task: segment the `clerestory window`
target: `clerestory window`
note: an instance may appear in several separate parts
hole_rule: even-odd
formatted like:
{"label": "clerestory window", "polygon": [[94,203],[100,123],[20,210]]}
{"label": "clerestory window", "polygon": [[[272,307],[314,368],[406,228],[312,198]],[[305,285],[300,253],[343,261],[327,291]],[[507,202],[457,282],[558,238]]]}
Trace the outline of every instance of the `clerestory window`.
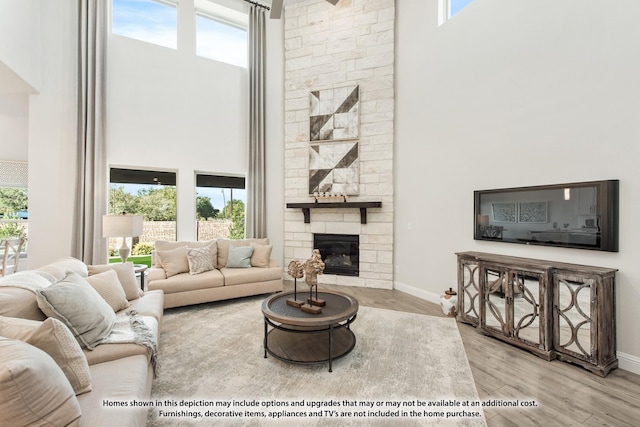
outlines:
{"label": "clerestory window", "polygon": [[247,36],[248,18],[247,14],[221,6],[208,0],[195,0],[196,40],[196,55],[242,67],[247,68]]}
{"label": "clerestory window", "polygon": [[112,33],[170,48],[177,49],[177,12],[176,1],[166,0],[112,0]]}
{"label": "clerestory window", "polygon": [[474,0],[439,0],[439,25],[441,25],[445,22],[450,19],[454,16]]}

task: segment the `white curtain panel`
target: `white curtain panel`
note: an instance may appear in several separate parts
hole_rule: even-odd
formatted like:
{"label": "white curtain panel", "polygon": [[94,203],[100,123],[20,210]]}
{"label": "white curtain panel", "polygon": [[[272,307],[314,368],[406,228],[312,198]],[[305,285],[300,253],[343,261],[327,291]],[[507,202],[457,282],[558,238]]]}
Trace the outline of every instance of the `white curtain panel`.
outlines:
{"label": "white curtain panel", "polygon": [[107,0],[79,0],[78,5],[78,62],[78,130],[77,153],[77,183],[74,216],[74,234],[72,255],[88,264],[97,264],[104,263],[106,259],[106,246],[101,235],[101,218],[106,212],[106,165],[104,139],[105,91],[105,72],[107,13]]}
{"label": "white curtain panel", "polygon": [[245,215],[245,233],[247,237],[256,238],[266,237],[265,177],[265,58],[266,49],[265,28],[265,11],[263,7],[251,4],[249,15],[249,96],[249,161],[247,179],[247,202]]}

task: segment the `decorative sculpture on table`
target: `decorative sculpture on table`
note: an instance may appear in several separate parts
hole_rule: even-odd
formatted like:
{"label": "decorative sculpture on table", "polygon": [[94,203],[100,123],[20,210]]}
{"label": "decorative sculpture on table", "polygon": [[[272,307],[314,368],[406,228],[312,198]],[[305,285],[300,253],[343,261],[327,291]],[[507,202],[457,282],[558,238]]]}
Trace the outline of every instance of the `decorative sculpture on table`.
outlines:
{"label": "decorative sculpture on table", "polygon": [[304,275],[304,267],[302,263],[296,259],[290,262],[288,266],[288,274],[294,278],[294,298],[292,299],[290,298],[286,300],[287,304],[295,307],[299,307],[303,305],[305,301],[298,300],[297,295],[297,278],[302,278]]}
{"label": "decorative sculpture on table", "polygon": [[[317,275],[323,273],[326,264],[322,260],[319,249],[314,249],[312,253],[312,257],[303,264],[297,260],[293,260],[289,263],[288,270],[289,275],[294,278],[294,298],[286,300],[288,305],[295,306],[308,313],[317,314],[321,312],[321,307],[326,306],[326,301],[318,298],[317,283]],[[297,278],[302,278],[304,275],[305,281],[309,287],[309,297],[306,302],[298,300],[297,295]],[[313,296],[313,288],[316,287],[315,298]]]}
{"label": "decorative sculpture on table", "polygon": [[[320,252],[318,249],[314,249],[312,253],[312,257],[306,261],[304,266],[305,274],[305,280],[310,289],[310,293],[307,302],[308,306],[306,305],[302,307],[302,310],[313,313],[318,313],[322,310],[319,308],[323,306],[327,303],[323,300],[318,299],[317,286],[317,275],[323,273],[325,267],[325,263],[322,260]],[[316,297],[313,299],[313,288],[316,287]]]}

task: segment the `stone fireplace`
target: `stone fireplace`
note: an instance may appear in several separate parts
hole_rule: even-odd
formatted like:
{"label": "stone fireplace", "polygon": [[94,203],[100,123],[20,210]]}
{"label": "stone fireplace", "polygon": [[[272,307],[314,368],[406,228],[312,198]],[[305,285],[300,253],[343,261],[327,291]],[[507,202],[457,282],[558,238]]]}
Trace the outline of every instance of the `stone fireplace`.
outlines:
{"label": "stone fireplace", "polygon": [[[364,222],[359,208],[345,203],[344,207],[322,208],[322,200],[305,215],[300,208],[284,208],[284,249],[285,267],[293,258],[305,262],[316,246],[324,244],[316,240],[317,235],[337,235],[356,236],[358,248],[357,254],[341,254],[329,263],[343,261],[342,269],[352,268],[349,274],[330,268],[318,277],[318,283],[393,289],[393,242],[394,238],[393,173],[395,92],[394,87],[394,40],[395,0],[368,1],[364,0],[342,1],[335,7],[323,0],[304,0],[287,4],[284,11],[285,83],[285,129],[284,133],[285,179],[285,204],[314,202],[312,186],[317,176],[310,177],[311,158],[315,162],[332,143],[335,147],[345,146],[344,155],[337,148],[328,150],[346,161],[356,159],[357,166],[346,171],[325,169],[322,176],[337,182],[348,182],[357,178],[357,185],[343,187],[358,190],[350,195],[348,202],[381,202],[380,207],[368,208]],[[332,141],[312,141],[311,122],[311,93],[356,86],[359,88],[359,103],[357,107],[358,127],[355,136],[346,135]],[[327,191],[320,186],[317,191]]]}

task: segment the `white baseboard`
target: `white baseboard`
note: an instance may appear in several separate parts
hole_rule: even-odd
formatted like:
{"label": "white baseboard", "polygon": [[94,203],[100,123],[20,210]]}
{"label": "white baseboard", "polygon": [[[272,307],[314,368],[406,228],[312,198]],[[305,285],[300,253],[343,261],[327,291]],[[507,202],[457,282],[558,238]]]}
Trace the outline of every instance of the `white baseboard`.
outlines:
{"label": "white baseboard", "polygon": [[640,375],[640,358],[635,356],[624,353],[616,352],[619,363],[619,368],[636,374]]}
{"label": "white baseboard", "polygon": [[[395,281],[393,288],[411,295],[439,305],[440,303],[440,295],[399,282]],[[619,368],[636,374],[640,375],[640,357],[635,356],[620,352],[617,352],[617,356],[619,363]]]}
{"label": "white baseboard", "polygon": [[411,295],[439,305],[440,305],[440,295],[411,286],[400,282],[394,281],[394,289],[404,292]]}

